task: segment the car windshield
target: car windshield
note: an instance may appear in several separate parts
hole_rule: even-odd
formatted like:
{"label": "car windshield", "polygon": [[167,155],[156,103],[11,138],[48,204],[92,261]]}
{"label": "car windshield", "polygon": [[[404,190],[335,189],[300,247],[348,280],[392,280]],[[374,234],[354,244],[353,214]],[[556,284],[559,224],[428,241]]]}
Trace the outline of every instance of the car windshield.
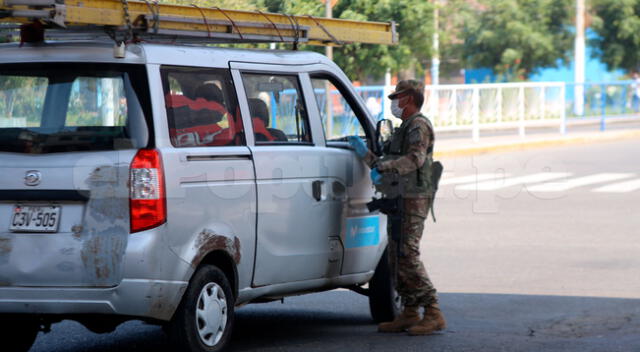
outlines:
{"label": "car windshield", "polygon": [[146,116],[151,116],[148,101],[148,87],[145,68],[141,65],[36,63],[0,65],[0,151],[37,154],[59,152],[130,149],[147,146],[149,139],[149,129]]}

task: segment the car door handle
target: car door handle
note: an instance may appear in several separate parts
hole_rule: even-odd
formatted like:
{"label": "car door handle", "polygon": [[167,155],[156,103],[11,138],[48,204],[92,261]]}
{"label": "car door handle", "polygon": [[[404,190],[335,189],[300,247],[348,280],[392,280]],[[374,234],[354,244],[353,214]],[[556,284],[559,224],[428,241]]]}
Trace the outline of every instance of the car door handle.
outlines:
{"label": "car door handle", "polygon": [[312,182],[312,190],[313,196],[316,201],[321,201],[322,199],[322,190],[324,182],[325,181],[319,180],[317,180]]}

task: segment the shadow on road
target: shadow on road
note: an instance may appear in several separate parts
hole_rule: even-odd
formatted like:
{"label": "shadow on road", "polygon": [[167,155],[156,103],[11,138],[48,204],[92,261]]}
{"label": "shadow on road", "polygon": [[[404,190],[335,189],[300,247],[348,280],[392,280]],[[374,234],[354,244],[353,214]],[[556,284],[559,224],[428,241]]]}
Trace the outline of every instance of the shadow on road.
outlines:
{"label": "shadow on road", "polygon": [[[230,351],[325,351],[330,350],[369,351],[421,351],[428,347],[430,351],[498,351],[631,351],[640,346],[640,300],[632,299],[515,295],[441,293],[441,304],[450,325],[445,332],[433,336],[412,338],[402,334],[379,334],[369,316],[367,298],[343,290],[297,297],[286,300],[284,305],[277,303],[250,305],[239,309]],[[116,351],[157,352],[168,351],[166,338],[161,328],[137,322],[126,323],[110,334],[99,335],[91,333],[78,324],[66,321],[53,326],[52,333],[40,336],[32,351],[38,352],[65,351],[88,351],[97,352]]]}

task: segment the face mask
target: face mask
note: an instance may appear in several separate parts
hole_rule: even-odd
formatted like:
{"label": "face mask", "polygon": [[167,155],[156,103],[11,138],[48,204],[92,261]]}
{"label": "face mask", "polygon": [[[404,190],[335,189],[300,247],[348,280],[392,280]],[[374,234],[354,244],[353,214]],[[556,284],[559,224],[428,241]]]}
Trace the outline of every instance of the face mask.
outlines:
{"label": "face mask", "polygon": [[399,107],[399,99],[393,99],[391,102],[391,112],[393,116],[397,118],[401,118],[403,113],[403,109]]}

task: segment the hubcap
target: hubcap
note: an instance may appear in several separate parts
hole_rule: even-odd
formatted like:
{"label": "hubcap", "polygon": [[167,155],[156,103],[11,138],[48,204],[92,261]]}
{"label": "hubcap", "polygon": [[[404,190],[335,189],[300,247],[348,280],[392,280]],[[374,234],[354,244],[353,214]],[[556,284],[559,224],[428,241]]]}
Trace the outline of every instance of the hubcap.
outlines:
{"label": "hubcap", "polygon": [[225,330],[227,322],[227,303],[224,291],[218,284],[211,282],[204,286],[198,298],[196,309],[196,324],[201,341],[206,345],[211,347],[216,345],[221,339]]}

